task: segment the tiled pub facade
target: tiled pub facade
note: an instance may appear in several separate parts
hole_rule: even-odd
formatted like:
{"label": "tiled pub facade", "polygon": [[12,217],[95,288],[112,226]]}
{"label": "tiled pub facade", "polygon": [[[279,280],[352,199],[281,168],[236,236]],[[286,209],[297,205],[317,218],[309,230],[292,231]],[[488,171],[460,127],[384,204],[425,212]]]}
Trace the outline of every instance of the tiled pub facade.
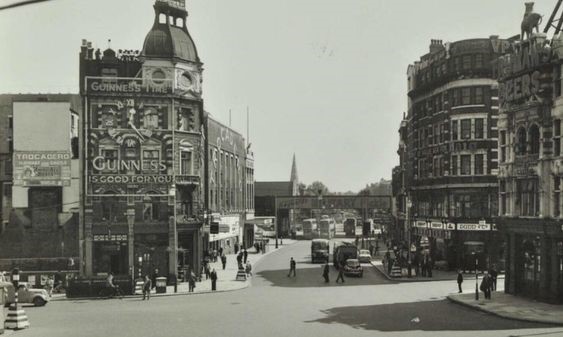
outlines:
{"label": "tiled pub facade", "polygon": [[563,243],[562,201],[563,155],[561,151],[561,122],[563,118],[563,99],[561,95],[561,67],[563,55],[562,41],[560,37],[554,38],[550,45],[544,34],[535,34],[529,39],[513,43],[509,53],[498,60],[496,68],[499,84],[500,111],[499,116],[499,228],[507,242],[505,292],[551,302],[563,303]]}

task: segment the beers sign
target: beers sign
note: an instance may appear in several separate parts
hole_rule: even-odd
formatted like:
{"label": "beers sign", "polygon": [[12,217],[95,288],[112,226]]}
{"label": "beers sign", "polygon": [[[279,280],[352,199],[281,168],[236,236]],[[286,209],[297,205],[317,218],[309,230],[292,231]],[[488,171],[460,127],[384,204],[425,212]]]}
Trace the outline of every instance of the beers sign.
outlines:
{"label": "beers sign", "polygon": [[501,106],[505,103],[510,103],[520,101],[531,97],[540,93],[542,88],[542,74],[545,72],[551,72],[551,68],[544,70],[544,66],[549,64],[549,50],[544,47],[542,39],[532,39],[528,41],[514,46],[512,53],[502,56],[498,60],[497,69],[499,81],[499,99]]}

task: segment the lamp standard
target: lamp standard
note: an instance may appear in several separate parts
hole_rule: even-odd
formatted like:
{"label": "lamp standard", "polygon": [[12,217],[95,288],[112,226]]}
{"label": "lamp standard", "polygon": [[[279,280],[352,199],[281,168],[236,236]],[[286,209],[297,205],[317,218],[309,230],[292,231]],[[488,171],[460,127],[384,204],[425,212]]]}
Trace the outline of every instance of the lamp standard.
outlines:
{"label": "lamp standard", "polygon": [[322,210],[323,208],[324,210],[322,194],[322,189],[318,189],[317,191],[318,195],[318,213],[317,226],[317,230],[320,238],[320,222]]}
{"label": "lamp standard", "polygon": [[408,277],[412,277],[412,255],[411,250],[412,252],[411,244],[412,246],[411,239],[411,229],[410,210],[411,206],[412,208],[412,203],[409,197],[407,195],[405,204],[406,208],[406,219],[405,221],[407,222],[406,226],[407,230],[408,248]]}
{"label": "lamp standard", "polygon": [[477,269],[478,263],[478,256],[475,251],[470,254],[474,257],[475,261],[475,300],[477,301],[479,300],[479,296],[478,279],[478,273]]}
{"label": "lamp standard", "polygon": [[170,265],[169,272],[175,276],[177,272],[177,253],[178,245],[177,222],[177,200],[176,191],[177,193],[176,187],[174,182],[170,187],[169,192],[169,196],[173,197],[173,211],[172,230],[173,242],[170,248],[170,254],[169,259]]}
{"label": "lamp standard", "polygon": [[277,197],[274,197],[275,209],[275,220],[274,218],[275,226],[275,248],[278,249],[278,212],[277,201]]}

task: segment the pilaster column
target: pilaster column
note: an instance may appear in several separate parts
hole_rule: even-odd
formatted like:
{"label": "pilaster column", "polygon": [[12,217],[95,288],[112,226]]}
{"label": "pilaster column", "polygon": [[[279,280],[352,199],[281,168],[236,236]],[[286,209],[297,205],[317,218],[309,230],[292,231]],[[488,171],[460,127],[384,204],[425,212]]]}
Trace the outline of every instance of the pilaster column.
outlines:
{"label": "pilaster column", "polygon": [[178,241],[177,232],[175,222],[175,217],[171,216],[169,219],[168,237],[169,239],[168,247],[169,257],[169,269],[168,271],[170,275],[177,273],[177,263]]}
{"label": "pilaster column", "polygon": [[516,291],[516,262],[517,258],[516,241],[516,237],[515,233],[509,233],[507,237],[508,247],[508,253],[509,261],[506,272],[505,287],[505,293],[514,294]]}
{"label": "pilaster column", "polygon": [[134,234],[135,212],[135,208],[128,208],[126,213],[127,217],[128,231],[128,264],[127,269],[133,271],[133,277],[134,275],[134,268],[135,264],[134,257]]}
{"label": "pilaster column", "polygon": [[79,247],[84,249],[83,252],[83,261],[79,261],[83,264],[84,276],[89,277],[93,276],[93,235],[92,231],[93,211],[92,209],[85,208],[84,213],[84,236],[83,247]]}

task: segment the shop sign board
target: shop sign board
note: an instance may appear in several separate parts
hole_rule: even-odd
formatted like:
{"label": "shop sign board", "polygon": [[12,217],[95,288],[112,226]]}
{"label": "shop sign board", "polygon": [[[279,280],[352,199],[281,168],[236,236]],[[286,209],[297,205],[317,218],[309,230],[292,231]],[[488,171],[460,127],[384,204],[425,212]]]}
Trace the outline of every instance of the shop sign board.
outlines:
{"label": "shop sign board", "polygon": [[427,228],[427,222],[425,221],[415,221],[414,224],[415,227],[423,228]]}
{"label": "shop sign board", "polygon": [[445,224],[445,229],[450,230],[455,230],[456,228],[456,227],[455,223],[453,223],[449,222]]}
{"label": "shop sign board", "polygon": [[127,241],[127,234],[113,234],[109,235],[105,234],[107,235],[94,235],[93,239],[98,242],[105,241]]}
{"label": "shop sign board", "polygon": [[14,186],[70,186],[71,176],[71,155],[69,151],[14,151],[13,157],[14,173]]}
{"label": "shop sign board", "polygon": [[442,229],[444,228],[444,224],[440,222],[430,222],[432,223],[430,225],[432,229]]}
{"label": "shop sign board", "polygon": [[468,231],[487,231],[491,230],[491,225],[486,223],[475,223],[471,224],[465,223],[461,223],[457,225],[457,229],[459,230]]}

